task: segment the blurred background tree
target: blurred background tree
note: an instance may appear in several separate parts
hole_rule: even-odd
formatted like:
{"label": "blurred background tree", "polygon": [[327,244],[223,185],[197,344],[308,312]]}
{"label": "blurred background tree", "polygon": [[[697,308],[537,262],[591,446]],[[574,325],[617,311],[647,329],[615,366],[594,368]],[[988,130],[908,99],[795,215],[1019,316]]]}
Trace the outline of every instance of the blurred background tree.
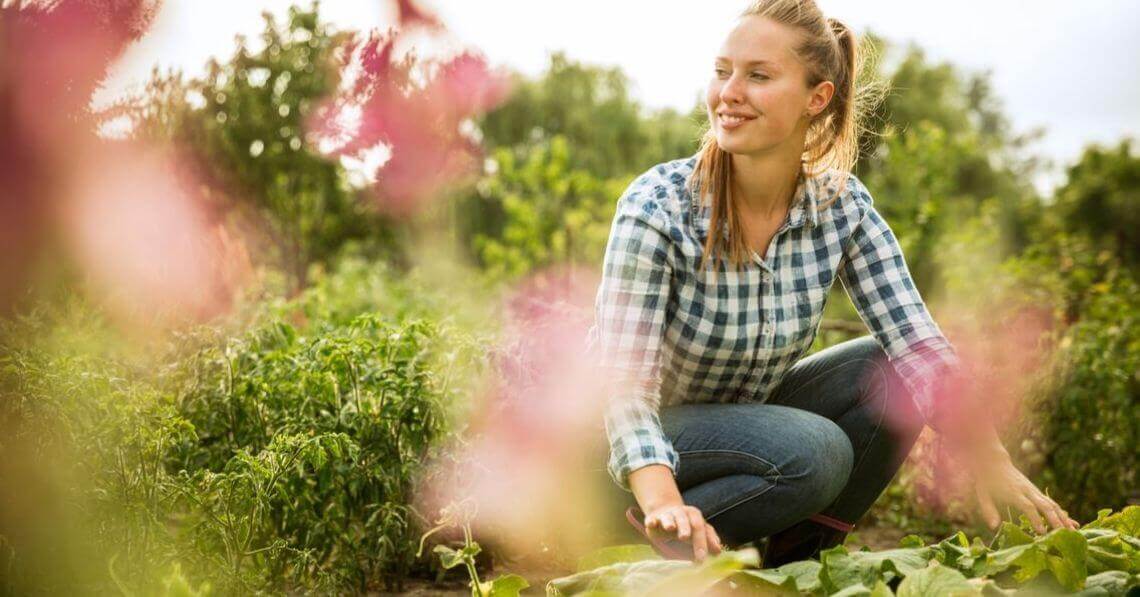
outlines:
{"label": "blurred background tree", "polygon": [[[341,164],[320,154],[307,140],[303,128],[315,108],[336,89],[340,76],[333,52],[344,43],[347,34],[336,34],[319,20],[316,5],[307,9],[291,8],[284,24],[265,12],[265,26],[255,51],[246,40],[239,38],[235,52],[226,62],[210,61],[204,78],[187,80],[179,73],[164,75],[156,72],[142,101],[125,110],[137,124],[133,133],[141,138],[169,140],[188,150],[216,196],[218,209],[232,211],[235,217],[254,217],[261,225],[256,228],[268,233],[258,250],[287,275],[290,295],[307,287],[310,265],[326,264],[347,241],[368,239],[376,257],[402,264],[397,223],[381,214],[353,182]],[[410,63],[400,65],[406,75]]]}

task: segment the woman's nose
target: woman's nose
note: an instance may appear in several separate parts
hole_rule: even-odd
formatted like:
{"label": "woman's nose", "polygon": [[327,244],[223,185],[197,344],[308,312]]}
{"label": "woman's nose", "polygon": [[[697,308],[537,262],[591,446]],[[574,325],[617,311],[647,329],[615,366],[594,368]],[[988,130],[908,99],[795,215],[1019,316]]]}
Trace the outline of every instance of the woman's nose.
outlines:
{"label": "woman's nose", "polygon": [[721,90],[720,97],[724,103],[738,103],[742,101],[743,97],[743,83],[737,77],[733,76],[728,79]]}

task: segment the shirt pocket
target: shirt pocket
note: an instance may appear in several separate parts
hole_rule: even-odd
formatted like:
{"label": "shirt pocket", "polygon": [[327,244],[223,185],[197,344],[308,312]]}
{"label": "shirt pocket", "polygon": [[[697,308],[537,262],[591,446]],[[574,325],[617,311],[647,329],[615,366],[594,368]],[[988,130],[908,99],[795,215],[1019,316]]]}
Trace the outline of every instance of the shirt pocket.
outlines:
{"label": "shirt pocket", "polygon": [[810,285],[805,288],[794,291],[793,307],[783,323],[782,335],[787,345],[799,349],[805,350],[810,346],[814,339],[819,326],[830,289],[830,285]]}

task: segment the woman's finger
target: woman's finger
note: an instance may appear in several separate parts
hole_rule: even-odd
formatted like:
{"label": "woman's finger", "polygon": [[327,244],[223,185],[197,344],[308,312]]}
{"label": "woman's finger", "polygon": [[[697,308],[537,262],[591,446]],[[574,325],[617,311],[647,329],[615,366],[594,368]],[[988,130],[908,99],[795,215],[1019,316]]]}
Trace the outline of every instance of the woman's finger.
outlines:
{"label": "woman's finger", "polygon": [[701,562],[709,552],[708,539],[706,527],[700,512],[691,513],[690,512],[688,520],[692,531],[692,543],[695,561]]}
{"label": "woman's finger", "polygon": [[1060,513],[1060,508],[1048,498],[1038,492],[1034,495],[1031,495],[1030,499],[1039,511],[1044,514],[1045,518],[1048,522],[1050,527],[1055,528],[1063,528],[1065,523]]}
{"label": "woman's finger", "polygon": [[1032,526],[1038,534],[1044,534],[1047,530],[1041,516],[1038,512],[1035,503],[1026,496],[1022,495],[1015,502],[1016,506],[1029,518]]}
{"label": "woman's finger", "polygon": [[1049,498],[1050,501],[1056,509],[1062,522],[1064,527],[1074,530],[1078,530],[1080,526],[1078,522],[1073,519],[1069,516],[1068,512],[1053,500]]}
{"label": "woman's finger", "polygon": [[710,539],[711,553],[718,554],[723,551],[723,545],[714,527],[706,521],[706,526]]}
{"label": "woman's finger", "polygon": [[1056,529],[1065,528],[1072,528],[1071,521],[1064,509],[1045,492],[1044,493],[1034,485],[1032,494],[1035,498],[1034,500],[1046,515],[1051,526]]}
{"label": "woman's finger", "polygon": [[677,527],[677,538],[686,542],[691,535],[691,527],[687,516],[683,512],[673,517]]}
{"label": "woman's finger", "polygon": [[987,525],[991,530],[995,530],[1000,523],[1001,518],[993,501],[988,491],[979,483],[976,487],[976,494],[978,502],[983,518]]}

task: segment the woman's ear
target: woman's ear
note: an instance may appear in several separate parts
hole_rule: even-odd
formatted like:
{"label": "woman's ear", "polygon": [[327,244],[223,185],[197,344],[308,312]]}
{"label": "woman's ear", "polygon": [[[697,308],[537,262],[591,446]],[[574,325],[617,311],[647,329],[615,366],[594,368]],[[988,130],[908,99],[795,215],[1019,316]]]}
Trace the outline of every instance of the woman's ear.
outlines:
{"label": "woman's ear", "polygon": [[835,88],[834,84],[829,81],[822,81],[812,90],[808,99],[807,112],[812,118],[825,110],[834,94]]}

